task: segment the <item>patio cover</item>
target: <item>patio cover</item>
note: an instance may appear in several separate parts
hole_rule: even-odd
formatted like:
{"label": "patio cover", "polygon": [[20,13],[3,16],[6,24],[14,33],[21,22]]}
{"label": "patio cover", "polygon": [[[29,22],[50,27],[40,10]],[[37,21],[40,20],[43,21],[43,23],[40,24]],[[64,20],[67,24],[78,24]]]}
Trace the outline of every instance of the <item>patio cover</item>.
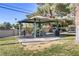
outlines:
{"label": "patio cover", "polygon": [[20,23],[35,23],[33,22],[40,23],[46,23],[50,22],[63,21],[64,19],[67,20],[72,21],[74,19],[68,19],[68,17],[62,17],[64,18],[59,17],[55,18],[50,18],[42,16],[35,16],[28,19],[25,19],[17,22]]}
{"label": "patio cover", "polygon": [[52,22],[55,20],[52,18],[45,17],[41,16],[35,16],[28,19],[25,19],[21,21],[18,22],[21,23],[35,23],[33,22],[39,23]]}

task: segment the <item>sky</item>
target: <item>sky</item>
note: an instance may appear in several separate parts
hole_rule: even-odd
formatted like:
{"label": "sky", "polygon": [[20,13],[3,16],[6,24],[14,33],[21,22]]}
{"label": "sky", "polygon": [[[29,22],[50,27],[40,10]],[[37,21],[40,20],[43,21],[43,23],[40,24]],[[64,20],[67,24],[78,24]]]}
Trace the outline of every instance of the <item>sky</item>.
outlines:
{"label": "sky", "polygon": [[[15,24],[17,21],[22,20],[26,18],[26,15],[28,15],[28,13],[21,13],[22,12],[12,11],[12,10],[8,10],[8,9],[2,8],[0,7],[0,23],[3,23],[3,22],[10,22],[11,24]],[[4,3],[4,5],[7,5],[10,6],[10,8],[13,8],[14,9],[13,7],[17,7],[22,9],[17,9],[17,10],[27,11],[27,12],[32,13],[37,10],[37,5],[33,3]],[[4,6],[0,3],[0,6]],[[14,19],[17,18],[17,20]],[[11,7],[11,6],[13,6]]]}

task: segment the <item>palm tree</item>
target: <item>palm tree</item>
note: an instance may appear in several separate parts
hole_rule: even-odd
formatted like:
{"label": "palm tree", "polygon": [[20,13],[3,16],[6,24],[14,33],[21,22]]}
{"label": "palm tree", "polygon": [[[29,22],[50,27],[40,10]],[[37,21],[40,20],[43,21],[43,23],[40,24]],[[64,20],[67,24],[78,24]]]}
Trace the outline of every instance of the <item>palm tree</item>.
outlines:
{"label": "palm tree", "polygon": [[56,10],[55,9],[55,4],[50,3],[46,4],[45,3],[43,4],[37,4],[38,6],[37,11],[34,13],[33,14],[38,15],[47,16],[45,15],[50,14],[52,17],[52,11]]}
{"label": "palm tree", "polygon": [[54,12],[55,8],[55,4],[51,3],[47,3],[49,4],[44,4],[41,6],[43,15],[46,16],[48,14],[50,14],[51,18],[53,16],[52,12]]}

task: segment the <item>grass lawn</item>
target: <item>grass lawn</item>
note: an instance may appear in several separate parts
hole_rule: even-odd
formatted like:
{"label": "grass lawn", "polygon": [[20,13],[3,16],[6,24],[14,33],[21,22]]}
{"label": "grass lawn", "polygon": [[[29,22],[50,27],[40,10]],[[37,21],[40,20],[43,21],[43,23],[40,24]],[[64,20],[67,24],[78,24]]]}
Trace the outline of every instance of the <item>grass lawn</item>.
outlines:
{"label": "grass lawn", "polygon": [[29,56],[33,55],[38,56],[79,56],[79,45],[75,44],[75,36],[71,36],[67,37],[64,37],[64,38],[60,40],[52,41],[54,43],[51,45],[52,46],[48,48],[41,51],[33,52],[35,51],[25,50],[27,51],[23,50],[23,49],[21,44],[17,43],[17,41],[15,37],[14,37],[0,38],[0,55],[2,56],[6,55],[4,56]]}

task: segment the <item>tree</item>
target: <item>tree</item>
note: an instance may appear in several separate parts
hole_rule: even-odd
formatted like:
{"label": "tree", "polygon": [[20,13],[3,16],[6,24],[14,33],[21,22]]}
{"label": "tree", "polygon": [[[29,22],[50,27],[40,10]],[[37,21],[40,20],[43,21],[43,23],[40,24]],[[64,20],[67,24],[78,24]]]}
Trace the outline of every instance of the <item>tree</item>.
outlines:
{"label": "tree", "polygon": [[3,24],[6,30],[7,29],[11,29],[12,27],[10,23],[8,22],[4,22]]}
{"label": "tree", "polygon": [[[19,29],[19,24],[18,23],[16,24],[11,25],[16,29]],[[23,24],[20,24],[21,26],[22,29]]]}
{"label": "tree", "polygon": [[[63,16],[68,14],[69,13],[70,13],[73,8],[72,5],[71,5],[68,3],[62,4],[64,3],[56,3],[58,4],[52,3],[41,3],[39,4],[37,3],[38,6],[37,11],[32,14],[32,16],[40,15],[45,16],[48,14],[50,14],[51,19],[54,15],[53,14],[55,13],[59,15],[59,16]],[[71,10],[70,11],[70,9],[71,9]]]}
{"label": "tree", "polygon": [[55,12],[61,16],[63,15],[63,16],[68,14],[69,12],[70,14],[70,10],[69,5],[71,4],[66,3],[68,4],[58,3],[57,5],[56,3]]}
{"label": "tree", "polygon": [[1,23],[0,26],[0,30],[4,30],[5,28]]}
{"label": "tree", "polygon": [[55,11],[55,4],[51,3],[46,3],[40,4],[42,3],[38,4],[37,2],[38,7],[36,12],[35,12],[31,15],[27,16],[29,17],[36,16],[36,15],[47,16],[47,14],[50,14],[52,17],[52,12]]}
{"label": "tree", "polygon": [[5,23],[1,24],[0,29],[3,30],[7,30],[12,28],[12,25],[8,22],[3,22]]}
{"label": "tree", "polygon": [[40,12],[43,16],[47,16],[45,15],[50,14],[51,18],[53,16],[52,13],[53,12],[55,11],[55,4],[51,3],[46,3],[38,7],[38,12]]}
{"label": "tree", "polygon": [[75,4],[70,4],[68,8],[69,8],[71,13],[74,15],[75,15],[75,8],[76,10]]}

